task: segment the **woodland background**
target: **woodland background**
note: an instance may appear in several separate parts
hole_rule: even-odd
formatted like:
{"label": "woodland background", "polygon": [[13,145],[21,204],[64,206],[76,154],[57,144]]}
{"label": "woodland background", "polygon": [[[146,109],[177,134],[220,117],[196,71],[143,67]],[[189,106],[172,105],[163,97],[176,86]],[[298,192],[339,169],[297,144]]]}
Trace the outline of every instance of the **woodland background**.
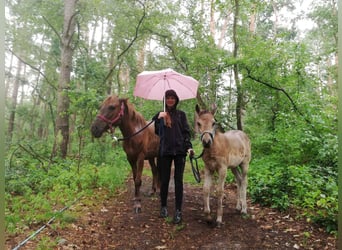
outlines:
{"label": "woodland background", "polygon": [[[91,195],[97,187],[113,190],[123,182],[130,170],[121,147],[113,144],[110,136],[95,140],[91,137],[90,126],[102,101],[109,93],[127,97],[148,121],[161,107],[161,103],[137,98],[132,94],[137,74],[143,71],[170,68],[195,78],[200,82],[197,99],[181,102],[180,108],[187,113],[192,127],[195,103],[207,109],[214,103],[218,106],[217,119],[224,130],[243,129],[251,138],[253,159],[250,168],[248,194],[252,201],[281,210],[298,209],[298,214],[335,235],[337,228],[337,31],[337,2],[333,0],[302,1],[290,0],[247,1],[243,0],[143,0],[139,1],[127,0],[67,0],[63,1],[47,0],[6,1],[6,47],[5,92],[6,98],[5,121],[7,131],[5,169],[6,234],[21,234],[44,223],[62,208],[76,202],[79,197]],[[59,227],[72,220],[75,215],[59,216]],[[197,136],[193,130],[193,142],[196,153],[201,151]]]}

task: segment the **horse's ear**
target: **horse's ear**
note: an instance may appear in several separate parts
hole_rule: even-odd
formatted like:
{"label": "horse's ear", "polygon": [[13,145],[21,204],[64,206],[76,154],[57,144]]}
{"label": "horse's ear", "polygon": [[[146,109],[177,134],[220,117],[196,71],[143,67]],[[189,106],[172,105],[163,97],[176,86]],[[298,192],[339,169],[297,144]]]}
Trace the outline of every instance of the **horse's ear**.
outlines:
{"label": "horse's ear", "polygon": [[200,108],[198,104],[197,103],[195,108],[196,112],[197,116],[198,115],[200,111]]}
{"label": "horse's ear", "polygon": [[215,103],[211,105],[211,111],[210,111],[214,116],[217,110],[217,107]]}
{"label": "horse's ear", "polygon": [[197,121],[199,117],[200,108],[198,104],[196,104],[195,109],[196,113],[195,111],[194,120],[194,129],[195,133],[199,133],[199,131]]}
{"label": "horse's ear", "polygon": [[127,104],[129,98],[119,98],[120,103],[123,102],[126,104]]}

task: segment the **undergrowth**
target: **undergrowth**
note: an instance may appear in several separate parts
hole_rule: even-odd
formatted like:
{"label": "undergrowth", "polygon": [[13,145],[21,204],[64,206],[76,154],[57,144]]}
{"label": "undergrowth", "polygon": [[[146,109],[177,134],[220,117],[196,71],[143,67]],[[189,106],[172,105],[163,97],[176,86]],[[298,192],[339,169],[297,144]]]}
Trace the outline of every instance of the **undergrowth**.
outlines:
{"label": "undergrowth", "polygon": [[326,231],[335,234],[337,233],[338,195],[337,177],[317,175],[317,170],[315,167],[306,165],[290,165],[290,166],[274,164],[274,160],[263,158],[264,159],[254,160],[251,166],[249,176],[249,182],[248,191],[252,201],[262,205],[275,208],[281,211],[285,211],[291,207],[299,211],[299,215],[321,226],[325,227]]}
{"label": "undergrowth", "polygon": [[[64,208],[69,206],[82,197],[83,199],[93,194],[99,188],[105,189],[112,193],[122,185],[130,171],[130,167],[126,159],[126,156],[121,147],[113,149],[109,145],[108,153],[105,160],[101,162],[95,158],[85,158],[80,161],[72,160],[68,159],[64,160],[58,160],[53,163],[44,163],[45,168],[38,164],[34,159],[30,160],[26,155],[21,155],[17,154],[9,166],[9,161],[6,162],[5,191],[5,225],[6,235],[18,234],[37,229],[48,221],[53,217],[65,223],[73,220],[73,215],[64,212],[62,216],[59,211]],[[97,154],[99,149],[96,144],[88,148],[89,155]],[[21,164],[25,161],[25,165]]]}

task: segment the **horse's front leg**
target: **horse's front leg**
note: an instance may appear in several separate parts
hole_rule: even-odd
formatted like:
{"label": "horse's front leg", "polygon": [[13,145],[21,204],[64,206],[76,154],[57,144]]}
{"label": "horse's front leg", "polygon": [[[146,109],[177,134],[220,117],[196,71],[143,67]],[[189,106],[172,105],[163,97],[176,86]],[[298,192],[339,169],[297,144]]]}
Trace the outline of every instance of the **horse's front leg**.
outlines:
{"label": "horse's front leg", "polygon": [[223,204],[224,190],[224,186],[226,178],[227,173],[227,169],[225,166],[221,166],[221,167],[218,172],[219,175],[218,180],[217,190],[218,198],[217,216],[216,221],[218,227],[220,227],[222,224],[223,210]]}
{"label": "horse's front leg", "polygon": [[148,160],[151,167],[152,174],[153,176],[152,189],[150,195],[151,195],[155,194],[160,187],[160,182],[159,175],[157,167],[155,160],[155,158],[149,158]]}
{"label": "horse's front leg", "polygon": [[213,222],[212,221],[212,218],[210,212],[210,194],[212,182],[212,175],[210,171],[206,168],[204,170],[204,176],[203,193],[204,211],[206,221],[209,223]]}
{"label": "horse's front leg", "polygon": [[134,185],[135,190],[133,202],[134,202],[133,207],[135,213],[140,213],[141,211],[141,204],[140,189],[142,182],[141,177],[142,179],[142,173],[144,161],[142,158],[142,160],[138,158],[139,159],[128,159],[130,163],[132,168]]}

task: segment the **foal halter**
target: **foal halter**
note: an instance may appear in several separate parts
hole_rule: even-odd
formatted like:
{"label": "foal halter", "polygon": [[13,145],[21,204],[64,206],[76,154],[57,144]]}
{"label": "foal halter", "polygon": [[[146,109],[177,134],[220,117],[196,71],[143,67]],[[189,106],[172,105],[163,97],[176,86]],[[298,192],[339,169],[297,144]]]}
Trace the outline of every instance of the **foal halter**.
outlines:
{"label": "foal halter", "polygon": [[119,120],[124,114],[124,111],[125,107],[123,102],[122,101],[120,110],[118,114],[118,115],[111,120],[102,115],[98,115],[97,117],[101,120],[107,123],[111,132],[113,132],[113,124]]}
{"label": "foal halter", "polygon": [[200,140],[202,141],[203,137],[205,134],[209,134],[209,135],[212,141],[214,139],[215,133],[215,126],[214,129],[211,131],[207,130],[202,132],[200,136]]}

